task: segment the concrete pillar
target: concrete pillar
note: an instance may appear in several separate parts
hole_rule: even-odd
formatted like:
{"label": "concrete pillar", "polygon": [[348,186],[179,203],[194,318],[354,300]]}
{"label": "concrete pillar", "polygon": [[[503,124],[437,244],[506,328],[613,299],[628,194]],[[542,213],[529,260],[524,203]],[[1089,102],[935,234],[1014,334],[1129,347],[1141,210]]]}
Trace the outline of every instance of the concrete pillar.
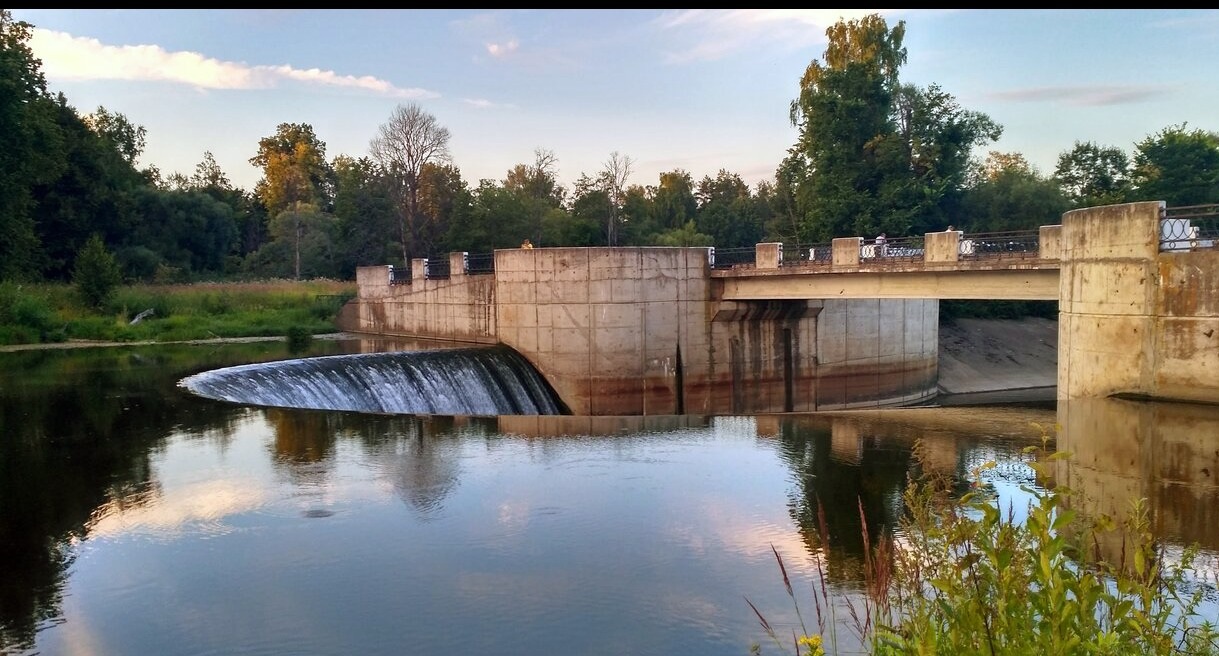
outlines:
{"label": "concrete pillar", "polygon": [[1040,226],[1038,239],[1039,251],[1039,258],[1045,260],[1060,260],[1062,252],[1062,225]]}
{"label": "concrete pillar", "polygon": [[426,258],[415,258],[411,260],[411,278],[413,283],[424,280],[426,277]]}
{"label": "concrete pillar", "polygon": [[1164,202],[1144,202],[1079,209],[1063,215],[1061,245],[1058,398],[1102,397],[1120,393],[1145,394],[1152,390],[1155,358],[1155,308],[1158,286],[1159,221]]}

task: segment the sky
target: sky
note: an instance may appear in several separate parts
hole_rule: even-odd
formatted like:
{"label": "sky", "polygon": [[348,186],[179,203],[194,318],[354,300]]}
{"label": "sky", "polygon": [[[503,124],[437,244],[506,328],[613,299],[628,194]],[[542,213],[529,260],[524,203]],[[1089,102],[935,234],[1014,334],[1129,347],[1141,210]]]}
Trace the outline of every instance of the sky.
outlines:
{"label": "sky", "polygon": [[974,150],[982,158],[990,151],[1021,154],[1043,175],[1052,175],[1059,156],[1081,142],[1118,148],[1132,157],[1138,143],[1172,126],[1219,133],[1219,10],[774,10],[446,10],[10,9],[13,18],[34,25],[30,47],[39,59],[51,93],[62,93],[81,116],[103,107],[146,129],[146,147],[136,165],[190,176],[209,151],[234,186],[252,191],[263,173],[250,163],[262,138],[273,136],[282,123],[308,124],[325,145],[327,158],[369,156],[369,145],[398,106],[416,104],[450,132],[449,155],[471,189],[485,178],[500,183],[517,164],[532,165],[539,150],[553,155],[557,180],[569,188],[584,174],[594,178],[614,156],[630,164],[629,184],[656,186],[661,173],[683,170],[697,181],[727,170],[752,185],[772,178],[798,135],[789,111],[807,65],[824,57],[827,28],[840,20],[880,13],[891,28],[904,21],[907,62],[898,72],[902,83],[938,87],[966,110],[986,114],[1004,130],[999,141]]}

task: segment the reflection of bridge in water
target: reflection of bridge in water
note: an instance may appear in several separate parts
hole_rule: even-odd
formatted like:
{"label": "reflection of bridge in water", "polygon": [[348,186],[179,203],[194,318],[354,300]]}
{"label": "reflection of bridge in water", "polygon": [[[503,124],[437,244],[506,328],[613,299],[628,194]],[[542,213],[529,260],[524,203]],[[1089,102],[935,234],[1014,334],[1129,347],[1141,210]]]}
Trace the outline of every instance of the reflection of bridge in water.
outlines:
{"label": "reflection of bridge in water", "polygon": [[591,415],[803,411],[906,405],[931,399],[936,395],[939,299],[1051,300],[1059,302],[1059,397],[1068,398],[1121,395],[1172,400],[1219,402],[1219,259],[1214,224],[1219,206],[1166,209],[1162,202],[1144,202],[1066,212],[1060,225],[1044,226],[1035,232],[970,235],[949,231],[892,239],[880,246],[862,237],[839,238],[828,245],[759,244],[748,250],[693,248],[542,248],[497,250],[489,267],[485,257],[451,253],[443,271],[425,258],[413,261],[406,277],[395,267],[362,267],[357,273],[359,294],[340,322],[346,331],[509,345],[539,369],[574,414]]}

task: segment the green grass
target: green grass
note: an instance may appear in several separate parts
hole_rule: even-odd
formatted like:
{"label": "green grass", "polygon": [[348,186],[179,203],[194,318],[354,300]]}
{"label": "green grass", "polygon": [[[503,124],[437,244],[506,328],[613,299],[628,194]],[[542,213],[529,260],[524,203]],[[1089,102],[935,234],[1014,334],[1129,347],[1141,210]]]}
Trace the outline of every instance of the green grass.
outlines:
{"label": "green grass", "polygon": [[[0,345],[62,342],[71,339],[127,342],[142,341],[168,342],[216,338],[286,336],[291,331],[317,334],[337,331],[335,320],[342,305],[355,295],[355,282],[317,280],[309,281],[279,281],[177,285],[137,285],[120,287],[102,309],[89,308],[70,285],[0,282]],[[148,309],[152,313],[134,325],[130,321]]]}

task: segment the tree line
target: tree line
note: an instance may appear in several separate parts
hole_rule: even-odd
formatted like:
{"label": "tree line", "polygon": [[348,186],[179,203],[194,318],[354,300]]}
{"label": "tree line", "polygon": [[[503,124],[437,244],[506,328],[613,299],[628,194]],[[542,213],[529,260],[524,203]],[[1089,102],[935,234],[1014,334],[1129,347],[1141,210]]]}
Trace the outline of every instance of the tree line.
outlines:
{"label": "tree line", "polygon": [[28,44],[33,26],[0,9],[0,235],[0,280],[69,280],[86,245],[95,238],[114,259],[124,280],[164,282],[263,277],[353,277],[356,266],[405,263],[414,258],[515,247],[528,237],[535,246],[749,246],[765,240],[812,245],[842,236],[917,235],[951,226],[974,233],[1020,230],[1058,222],[1063,212],[1079,207],[1158,199],[1174,206],[1219,202],[1219,134],[1173,124],[1137,143],[1131,155],[1117,147],[1078,141],[1060,155],[1054,172],[1043,175],[1020,154],[989,150],[1003,129],[985,114],[963,108],[946,90],[902,83],[904,21],[890,27],[879,14],[837,23],[826,30],[828,46],[799,79],[789,110],[798,138],[782,157],[772,179],[750,186],[728,168],[698,180],[682,169],[662,173],[654,185],[628,184],[634,163],[629,155],[611,152],[600,171],[581,174],[569,189],[557,183],[558,157],[542,146],[498,180],[465,181],[448,150],[450,131],[417,104],[398,105],[378,130],[365,155],[330,155],[310,124],[285,122],[251,148],[250,162],[264,172],[253,190],[236,188],[207,151],[191,175],[138,166],[147,131],[105,106],[81,115],[62,94],[52,93]]}

